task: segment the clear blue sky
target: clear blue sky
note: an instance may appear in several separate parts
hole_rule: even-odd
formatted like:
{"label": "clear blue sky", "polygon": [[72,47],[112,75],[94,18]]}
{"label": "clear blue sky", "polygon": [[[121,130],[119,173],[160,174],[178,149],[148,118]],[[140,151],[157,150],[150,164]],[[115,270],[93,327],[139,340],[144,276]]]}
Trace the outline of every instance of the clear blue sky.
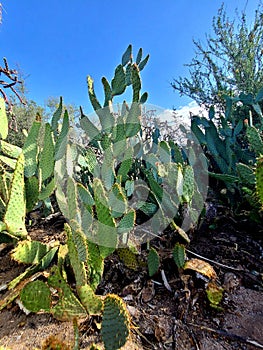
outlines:
{"label": "clear blue sky", "polygon": [[[66,103],[72,103],[83,106],[86,113],[92,110],[87,96],[86,75],[91,75],[95,81],[95,88],[98,93],[98,97],[102,98],[101,77],[105,76],[111,80],[116,65],[120,63],[121,57],[128,44],[132,44],[136,52],[141,47],[151,56],[148,64],[142,73],[143,83],[143,90],[149,92],[149,98],[148,102],[166,108],[178,108],[189,103],[190,99],[181,97],[171,89],[170,83],[174,77],[187,75],[187,69],[183,63],[189,63],[194,54],[192,39],[205,39],[205,33],[211,33],[212,18],[222,4],[222,0],[140,0],[136,1],[78,0],[47,0],[43,1],[29,0],[2,0],[3,10],[3,17],[0,29],[0,58],[6,57],[11,67],[18,64],[23,73],[27,76],[26,83],[30,98],[42,105],[48,97],[62,95]],[[231,18],[236,8],[242,10],[246,7],[248,17],[253,19],[258,0],[225,0],[227,12]]]}

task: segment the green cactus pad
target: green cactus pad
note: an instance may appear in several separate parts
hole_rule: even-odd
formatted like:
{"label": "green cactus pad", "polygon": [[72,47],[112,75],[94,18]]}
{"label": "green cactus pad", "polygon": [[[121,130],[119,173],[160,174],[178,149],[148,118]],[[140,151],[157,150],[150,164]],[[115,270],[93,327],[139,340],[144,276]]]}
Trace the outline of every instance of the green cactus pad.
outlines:
{"label": "green cactus pad", "polygon": [[82,202],[87,206],[92,206],[96,203],[95,202],[89,190],[81,184],[79,183],[77,183],[77,188],[78,194]]}
{"label": "green cactus pad", "polygon": [[25,271],[10,282],[9,283],[7,288],[12,289],[16,286],[23,280],[28,277],[32,276],[34,274],[44,270],[48,267],[54,258],[55,255],[58,249],[58,247],[53,247],[44,255],[42,259],[40,259],[38,264],[29,266]]}
{"label": "green cactus pad", "polygon": [[193,118],[191,121],[191,130],[197,139],[200,144],[202,145],[206,145],[207,143],[205,135],[199,126],[196,118]]}
{"label": "green cactus pad", "polygon": [[98,110],[102,109],[102,107],[99,102],[96,96],[94,89],[94,83],[93,79],[89,76],[87,77],[88,89],[89,97],[92,105],[95,111]]}
{"label": "green cactus pad", "polygon": [[[125,142],[126,144],[125,125],[123,121],[124,116],[120,115],[121,116],[118,116],[116,125],[114,130],[115,134],[114,133],[115,137],[113,139],[115,143],[119,142],[123,140],[125,140]],[[126,113],[125,114],[126,116]],[[123,149],[122,150],[123,152]]]}
{"label": "green cactus pad", "polygon": [[3,155],[0,155],[0,164],[2,163],[6,165],[12,169],[13,170],[15,169],[16,163],[16,159],[11,158]]}
{"label": "green cactus pad", "polygon": [[99,246],[89,241],[88,244],[88,262],[89,276],[90,284],[93,290],[95,290],[100,282],[103,274],[104,268],[104,261],[100,254]]}
{"label": "green cactus pad", "polygon": [[158,272],[159,267],[160,263],[160,261],[158,253],[154,248],[151,248],[148,255],[147,261],[148,265],[149,275],[151,277]]}
{"label": "green cactus pad", "polygon": [[246,132],[247,137],[249,141],[251,149],[255,152],[256,156],[258,156],[263,155],[263,142],[259,131],[253,126],[248,126]]}
{"label": "green cactus pad", "polygon": [[0,138],[2,139],[6,139],[8,135],[8,121],[6,113],[5,104],[5,102],[3,98],[1,96],[0,101]]}
{"label": "green cactus pad", "polygon": [[60,134],[59,134],[55,144],[55,150],[54,148],[55,156],[55,161],[57,161],[62,158],[65,153],[68,140],[69,126],[69,116],[67,111],[65,111],[63,119],[62,128]]}
{"label": "green cactus pad", "polygon": [[177,243],[176,244],[173,250],[173,257],[175,262],[178,267],[178,268],[182,268],[184,266],[185,262],[185,246],[181,244]]}
{"label": "green cactus pad", "polygon": [[26,236],[27,234],[25,223],[26,205],[25,201],[24,186],[24,155],[25,154],[21,153],[18,158],[15,170],[13,176],[10,190],[10,194],[9,199],[7,205],[6,212],[3,220],[7,226],[8,232],[20,236]]}
{"label": "green cactus pad", "polygon": [[79,213],[80,215],[77,199],[77,193],[76,184],[72,177],[68,177],[67,182],[67,189],[66,198],[68,210],[68,216],[67,218],[71,220],[77,220],[78,218]]}
{"label": "green cactus pad", "polygon": [[170,223],[172,229],[173,229],[178,232],[179,235],[188,243],[190,243],[190,239],[184,230],[175,223],[174,220]]}
{"label": "green cactus pad", "polygon": [[55,180],[53,177],[50,182],[44,187],[42,189],[40,193],[39,194],[39,200],[43,200],[47,199],[52,195],[55,190],[56,187]]}
{"label": "green cactus pad", "polygon": [[130,321],[128,312],[125,305],[122,300],[116,295],[108,294],[104,301],[104,306],[101,333],[105,348],[105,350],[116,350],[122,347],[126,342],[129,336],[130,328]]}
{"label": "green cactus pad", "polygon": [[132,77],[131,73],[132,67],[131,61],[130,64],[129,62],[126,68],[126,85],[128,86],[132,84]]}
{"label": "green cactus pad", "polygon": [[140,71],[142,71],[146,65],[150,57],[149,53],[139,64],[138,67]]}
{"label": "green cactus pad", "polygon": [[99,130],[90,120],[83,112],[81,108],[81,115],[80,124],[81,128],[85,131],[90,140],[99,140],[101,136],[101,134]]}
{"label": "green cactus pad", "polygon": [[[65,229],[67,236],[68,256],[69,254],[70,263],[73,269],[76,281],[76,285],[79,286],[85,285],[87,281],[87,273],[84,262],[84,261],[88,260],[84,258],[86,258],[88,253],[85,244],[83,237],[79,232],[72,230],[70,226],[67,224],[65,224]],[[81,247],[81,243],[84,243],[83,247]],[[74,240],[73,237],[73,233],[74,235]],[[77,242],[77,244],[74,243]]]}
{"label": "green cactus pad", "polygon": [[133,64],[131,69],[132,87],[133,91],[133,95],[132,102],[139,103],[140,98],[141,82],[139,71],[139,70],[136,64]]}
{"label": "green cactus pad", "polygon": [[193,196],[194,192],[194,171],[192,167],[192,166],[188,165],[190,166],[185,166],[183,173],[183,200],[187,202],[188,203],[190,202]]}
{"label": "green cactus pad", "polygon": [[121,64],[116,67],[114,77],[111,82],[112,96],[120,95],[125,92],[126,86],[125,72],[123,67],[122,64]]}
{"label": "green cactus pad", "polygon": [[27,212],[29,212],[33,210],[35,206],[38,202],[39,188],[39,182],[37,177],[35,176],[33,176],[28,178],[25,180],[25,184],[26,202],[26,208]]}
{"label": "green cactus pad", "polygon": [[120,248],[116,250],[119,257],[125,265],[126,266],[131,269],[136,270],[138,267],[137,254],[133,252],[130,248]]}
{"label": "green cactus pad", "polygon": [[75,296],[68,285],[68,283],[64,280],[59,272],[58,267],[54,266],[51,270],[50,275],[48,278],[48,284],[53,288],[58,289],[59,300],[55,306],[51,308],[50,312],[51,312],[56,319],[63,321],[69,321],[75,318],[84,318],[87,316],[87,312],[80,302]]}
{"label": "green cactus pad", "polygon": [[23,150],[19,147],[11,144],[5,141],[1,140],[0,143],[0,152],[4,154],[9,157],[14,158],[18,158],[18,157],[22,151]]}
{"label": "green cactus pad", "polygon": [[139,103],[140,101],[140,105],[141,104],[147,103],[146,102],[148,98],[148,94],[149,93],[145,92],[141,95],[140,99]]}
{"label": "green cactus pad", "polygon": [[234,183],[239,181],[239,178],[237,176],[226,174],[217,174],[210,172],[208,172],[208,175],[212,177],[220,180],[226,183]]}
{"label": "green cactus pad", "polygon": [[[88,258],[88,244],[87,239],[85,235],[77,225],[77,222],[73,227],[75,226],[77,228],[72,230],[72,239],[77,250],[79,259],[82,262],[87,262]],[[73,221],[72,219],[71,223],[71,225]]]}
{"label": "green cactus pad", "polygon": [[51,293],[49,288],[43,281],[37,280],[36,281],[30,282],[23,288],[20,294],[20,298],[23,304],[26,308],[28,310],[32,312],[46,311],[48,312],[50,311],[51,301]]}
{"label": "green cactus pad", "polygon": [[15,248],[12,253],[12,258],[18,262],[20,263],[29,264],[38,264],[40,261],[46,254],[50,249],[48,245],[42,243],[37,241],[30,241],[26,240],[28,241],[21,241]]}
{"label": "green cactus pad", "polygon": [[255,171],[256,177],[256,191],[258,196],[261,203],[261,208],[263,208],[263,157],[261,157],[257,159],[256,168],[256,173]]}
{"label": "green cactus pad", "polygon": [[2,200],[5,207],[6,207],[7,201],[8,203],[9,195],[8,181],[7,179],[8,175],[5,171],[4,168],[1,168],[0,173],[0,196]]}
{"label": "green cactus pad", "polygon": [[[0,220],[2,220],[4,215],[6,211],[6,205],[2,198],[0,196]],[[1,233],[1,228],[0,231]],[[6,228],[6,225],[5,226]]]}
{"label": "green cactus pad", "polygon": [[86,284],[85,285],[77,287],[77,291],[80,299],[83,305],[87,311],[89,315],[100,315],[102,310],[102,306],[103,306],[101,298],[95,294],[93,290],[90,285]]}
{"label": "green cactus pad", "polygon": [[60,99],[59,104],[57,109],[54,113],[51,121],[51,125],[53,133],[54,133],[55,137],[57,137],[58,131],[58,123],[62,116],[63,106],[63,101],[61,96]]}
{"label": "green cactus pad", "polygon": [[158,153],[161,163],[170,163],[171,159],[171,150],[169,145],[168,142],[164,141],[161,141],[158,146]]}
{"label": "green cactus pad", "polygon": [[39,161],[39,167],[41,170],[42,177],[42,181],[44,181],[50,177],[53,173],[54,169],[54,144],[53,137],[51,131],[51,127],[49,123],[46,123],[45,126],[44,143],[43,148],[40,154]]}
{"label": "green cactus pad", "polygon": [[106,149],[104,155],[104,159],[103,163],[101,167],[101,178],[106,189],[106,190],[110,190],[114,182],[115,174],[114,164],[115,162],[114,158],[112,156],[112,152],[110,148]]}
{"label": "green cactus pad", "polygon": [[102,79],[102,83],[103,85],[105,98],[104,101],[104,107],[110,106],[109,105],[112,100],[113,95],[111,87],[108,81],[104,76]]}
{"label": "green cactus pad", "polygon": [[131,231],[134,228],[135,224],[136,213],[134,209],[131,209],[122,217],[118,224],[118,225],[117,229],[119,234],[127,233]]}
{"label": "green cactus pad", "polygon": [[119,184],[115,183],[112,187],[109,193],[109,206],[111,207],[112,215],[115,218],[121,217],[125,212],[127,208],[127,200],[126,195],[123,190],[121,186]]}
{"label": "green cactus pad", "polygon": [[143,52],[142,48],[141,47],[138,51],[135,62],[136,62],[137,65],[139,65],[141,61]]}
{"label": "green cactus pad", "polygon": [[108,199],[101,180],[99,179],[94,179],[93,186],[94,196],[96,207],[97,216],[99,221],[100,222],[105,225],[113,228],[117,226],[114,219],[111,215],[110,210],[108,203]]}
{"label": "green cactus pad", "polygon": [[237,172],[243,184],[250,186],[248,185],[254,186],[256,181],[254,170],[253,172],[253,168],[245,164],[241,163],[238,163],[236,164]]}
{"label": "green cactus pad", "polygon": [[132,59],[132,45],[130,44],[127,48],[122,57],[122,65],[124,66],[128,64]]}
{"label": "green cactus pad", "polygon": [[139,104],[137,103],[133,103],[131,106],[126,119],[126,137],[131,137],[136,135],[141,129],[140,119],[141,113],[141,108]]}
{"label": "green cactus pad", "polygon": [[36,173],[37,167],[38,146],[37,142],[41,125],[41,123],[37,117],[32,126],[29,132],[24,145],[23,147],[23,151],[25,159],[25,167],[24,172],[26,177],[30,177],[34,175]]}
{"label": "green cactus pad", "polygon": [[122,161],[118,171],[117,175],[122,177],[122,181],[126,181],[128,177],[128,174],[130,170],[133,163],[133,150],[132,148],[128,148],[126,152],[125,152],[123,157],[123,161]]}

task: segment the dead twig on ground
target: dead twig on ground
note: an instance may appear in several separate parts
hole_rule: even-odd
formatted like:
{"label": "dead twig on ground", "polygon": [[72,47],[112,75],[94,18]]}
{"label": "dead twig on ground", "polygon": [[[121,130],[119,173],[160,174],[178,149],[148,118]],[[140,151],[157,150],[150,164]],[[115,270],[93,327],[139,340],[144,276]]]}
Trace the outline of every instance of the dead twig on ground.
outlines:
{"label": "dead twig on ground", "polygon": [[190,326],[213,333],[217,334],[220,336],[234,340],[240,341],[240,342],[255,346],[256,347],[262,349],[263,349],[263,344],[261,344],[258,342],[252,339],[247,338],[234,334],[226,332],[228,331],[223,330],[219,330],[208,327],[204,325],[199,325],[192,323],[187,323],[188,326]]}
{"label": "dead twig on ground", "polygon": [[231,270],[237,272],[235,271],[244,272],[248,272],[243,269],[226,265],[210,259],[200,255],[196,253],[191,251],[188,249],[185,250],[188,252],[188,253],[201,259],[209,262],[226,269]]}

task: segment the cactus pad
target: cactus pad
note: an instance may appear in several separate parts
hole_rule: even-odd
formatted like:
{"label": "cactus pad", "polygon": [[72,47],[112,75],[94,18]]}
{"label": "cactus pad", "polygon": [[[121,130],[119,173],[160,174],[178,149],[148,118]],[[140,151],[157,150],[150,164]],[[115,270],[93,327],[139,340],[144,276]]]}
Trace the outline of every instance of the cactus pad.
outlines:
{"label": "cactus pad", "polygon": [[50,249],[47,245],[37,241],[32,241],[26,240],[28,241],[21,241],[12,252],[12,258],[18,262],[20,263],[29,264],[38,264],[40,261],[46,254],[49,250]]}
{"label": "cactus pad", "polygon": [[256,168],[256,191],[258,196],[261,203],[261,207],[263,208],[263,157],[261,157],[257,159]]}
{"label": "cactus pad", "polygon": [[123,346],[126,342],[129,336],[130,326],[130,321],[128,312],[124,303],[121,298],[115,295],[108,294],[104,301],[104,307],[101,332],[104,345],[106,350],[116,350]]}
{"label": "cactus pad", "polygon": [[24,191],[24,156],[22,152],[17,160],[16,168],[15,169],[12,180],[9,199],[7,206],[5,215],[3,221],[6,223],[8,232],[20,236],[26,236],[27,234],[25,223],[25,219],[26,207]]}
{"label": "cactus pad", "polygon": [[102,302],[100,297],[96,295],[90,285],[86,284],[85,285],[78,287],[77,290],[78,294],[83,306],[84,306],[87,311],[89,315],[99,315],[101,314],[102,306]]}
{"label": "cactus pad", "polygon": [[44,145],[42,150],[40,154],[39,163],[39,168],[41,169],[42,177],[42,181],[44,181],[49,178],[52,174],[54,170],[54,143],[51,131],[51,127],[49,123],[46,123],[45,126]]}
{"label": "cactus pad", "polygon": [[8,121],[5,108],[5,102],[3,98],[1,96],[0,101],[0,131],[0,138],[5,139],[7,138],[8,134]]}
{"label": "cactus pad", "polygon": [[176,264],[178,268],[182,268],[184,266],[185,262],[185,246],[181,244],[177,243],[174,248],[173,251],[173,257]]}
{"label": "cactus pad", "polygon": [[86,317],[87,314],[84,308],[79,301],[75,296],[71,290],[67,283],[62,277],[59,272],[58,267],[54,266],[51,270],[50,275],[48,279],[48,284],[53,288],[57,289],[59,296],[59,300],[57,304],[51,309],[51,313],[59,320],[65,321],[72,320],[77,317]]}
{"label": "cactus pad", "polygon": [[159,256],[157,251],[153,248],[151,248],[148,255],[147,261],[148,265],[149,275],[151,277],[156,273],[157,273],[159,268],[160,262]]}
{"label": "cactus pad", "polygon": [[51,293],[49,288],[43,281],[37,280],[36,281],[30,282],[23,288],[20,294],[20,298],[23,304],[26,308],[27,309],[32,312],[39,312],[40,310],[49,311],[50,311],[51,297]]}
{"label": "cactus pad", "polygon": [[34,175],[37,169],[37,165],[38,145],[36,140],[38,139],[41,123],[37,117],[35,121],[34,121],[32,126],[26,139],[25,143],[23,147],[23,151],[25,158],[25,167],[24,172],[26,177],[29,177]]}
{"label": "cactus pad", "polygon": [[257,156],[263,155],[263,142],[260,135],[259,131],[253,126],[248,126],[247,129],[247,135],[250,145],[250,146]]}

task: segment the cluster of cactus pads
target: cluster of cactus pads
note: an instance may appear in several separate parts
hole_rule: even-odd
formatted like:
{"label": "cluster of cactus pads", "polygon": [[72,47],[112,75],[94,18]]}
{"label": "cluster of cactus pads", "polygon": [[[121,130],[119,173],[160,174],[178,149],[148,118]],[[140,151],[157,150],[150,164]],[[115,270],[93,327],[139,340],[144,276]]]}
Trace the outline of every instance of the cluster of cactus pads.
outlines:
{"label": "cluster of cactus pads", "polygon": [[[140,73],[149,59],[149,55],[143,58],[141,48],[133,62],[131,45],[129,45],[115,71],[113,79],[109,83],[106,78],[102,78],[105,97],[103,106],[97,99],[92,78],[88,76],[88,90],[91,103],[99,120],[99,126],[81,111],[80,127],[71,126],[67,111],[63,112],[62,98],[50,123],[45,123],[44,139],[40,139],[41,119],[38,115],[29,132],[23,148],[16,147],[7,143],[8,125],[3,100],[0,100],[0,128],[1,132],[0,149],[0,215],[1,225],[0,242],[12,241],[17,243],[12,253],[13,259],[28,266],[24,272],[5,286],[10,292],[0,303],[0,310],[18,297],[24,308],[32,312],[48,312],[60,320],[73,320],[91,315],[102,315],[102,337],[106,350],[117,349],[125,343],[129,336],[130,322],[127,310],[121,299],[117,295],[97,296],[96,291],[103,274],[105,258],[116,250],[129,266],[136,265],[133,242],[139,237],[137,244],[141,242],[141,232],[136,236],[136,227],[143,228],[143,222],[137,222],[141,216],[147,217],[145,232],[152,231],[156,234],[170,224],[189,242],[186,233],[175,224],[174,219],[180,217],[180,206],[189,205],[190,217],[195,220],[204,200],[196,181],[203,159],[192,147],[183,151],[174,141],[160,141],[157,129],[148,143],[143,138],[141,118],[142,114],[142,105],[147,99],[147,92],[141,94],[141,82]],[[65,245],[58,242],[51,245],[29,240],[25,225],[25,216],[38,205],[51,206],[50,196],[55,192],[58,206],[68,222],[64,227],[67,238]],[[118,112],[114,111],[113,98],[124,93],[129,85],[132,89],[132,103],[129,105],[124,101]],[[70,287],[69,280],[73,270],[75,288]],[[56,302],[53,296],[54,289],[57,291]],[[131,200],[135,195],[137,199],[133,203]],[[148,235],[144,241],[153,237]],[[150,262],[152,253],[148,256]],[[134,236],[130,240],[131,232]],[[205,189],[206,185],[201,181]]]}
{"label": "cluster of cactus pads", "polygon": [[[10,238],[14,239],[18,237],[26,238],[27,234],[25,226],[25,215],[42,203],[47,207],[51,207],[50,197],[55,190],[54,171],[55,159],[60,152],[61,142],[61,136],[57,134],[58,122],[62,115],[62,100],[58,109],[53,116],[51,124],[47,122],[44,127],[44,137],[40,146],[40,130],[42,125],[40,116],[37,116],[30,129],[23,148],[18,147],[8,143],[5,140],[8,134],[8,122],[5,110],[5,104],[3,99],[0,99],[0,127],[1,131],[0,148],[0,209],[1,231],[6,233],[6,235],[2,234],[0,240]],[[68,119],[67,113],[65,112],[64,121]]]}
{"label": "cluster of cactus pads", "polygon": [[[104,272],[104,259],[116,250],[129,266],[134,267],[136,263],[136,245],[148,241],[170,225],[189,243],[189,238],[185,232],[192,222],[196,222],[204,203],[207,190],[207,162],[200,148],[194,146],[194,137],[188,135],[191,142],[184,148],[178,146],[174,140],[161,140],[159,130],[155,130],[151,137],[145,140],[142,128],[142,105],[147,101],[147,92],[141,93],[142,84],[140,74],[149,59],[149,54],[144,58],[141,48],[133,61],[132,46],[128,45],[110,83],[104,76],[102,80],[105,96],[103,106],[97,99],[92,78],[87,78],[89,98],[100,123],[95,123],[81,111],[79,126],[71,126],[67,111],[63,111],[62,98],[50,122],[45,124],[44,137],[40,138],[41,118],[37,115],[22,149],[7,143],[8,125],[4,101],[0,98],[0,242],[12,242],[17,244],[12,253],[13,259],[28,266],[22,274],[6,285],[10,292],[0,303],[0,310],[18,297],[24,308],[32,312],[48,312],[60,320],[74,320],[91,315],[102,315],[101,334],[106,350],[118,349],[128,340],[130,329],[129,315],[123,301],[116,295],[99,296],[95,293]],[[217,136],[212,114],[209,122],[196,117],[192,123],[192,130],[202,144],[206,145],[214,156],[219,168],[234,177],[230,170],[235,166],[241,177],[252,185],[256,183],[259,199],[263,199],[262,180],[263,176],[262,141],[259,131],[252,126],[247,127],[247,137],[257,157],[256,172],[247,164],[239,163],[234,165],[235,158],[223,159],[220,154],[229,154],[225,147],[231,148],[241,128],[240,122],[225,143]],[[67,238],[65,243],[56,242],[51,245],[29,240],[25,225],[25,216],[37,206],[51,207],[50,196],[55,193],[59,209],[67,220],[64,229]],[[130,85],[132,92],[132,101],[130,106],[124,101],[116,112],[113,102],[114,97],[123,94]],[[152,276],[159,270],[159,254],[151,247],[148,259],[149,272]],[[180,269],[185,264],[185,248],[177,243],[173,251],[174,260]],[[70,284],[72,272],[75,283],[73,288]],[[185,218],[182,213],[186,207],[187,213]],[[202,132],[201,125],[205,126],[205,133]]]}
{"label": "cluster of cactus pads", "polygon": [[[243,192],[249,194],[248,199],[256,193],[262,204],[261,188],[262,184],[259,176],[263,151],[262,132],[263,128],[262,111],[259,103],[263,101],[263,89],[261,89],[254,99],[250,94],[246,95],[242,93],[236,97],[226,97],[226,111],[224,116],[221,113],[219,121],[215,116],[215,109],[211,107],[209,113],[209,119],[202,117],[194,116],[191,121],[191,127],[192,131],[204,149],[209,162],[210,170],[209,175],[223,181],[230,195],[237,192],[240,197]],[[249,108],[253,108],[257,115],[255,126],[252,118],[252,113],[241,116],[237,116],[233,115],[233,105],[238,102]]]}

